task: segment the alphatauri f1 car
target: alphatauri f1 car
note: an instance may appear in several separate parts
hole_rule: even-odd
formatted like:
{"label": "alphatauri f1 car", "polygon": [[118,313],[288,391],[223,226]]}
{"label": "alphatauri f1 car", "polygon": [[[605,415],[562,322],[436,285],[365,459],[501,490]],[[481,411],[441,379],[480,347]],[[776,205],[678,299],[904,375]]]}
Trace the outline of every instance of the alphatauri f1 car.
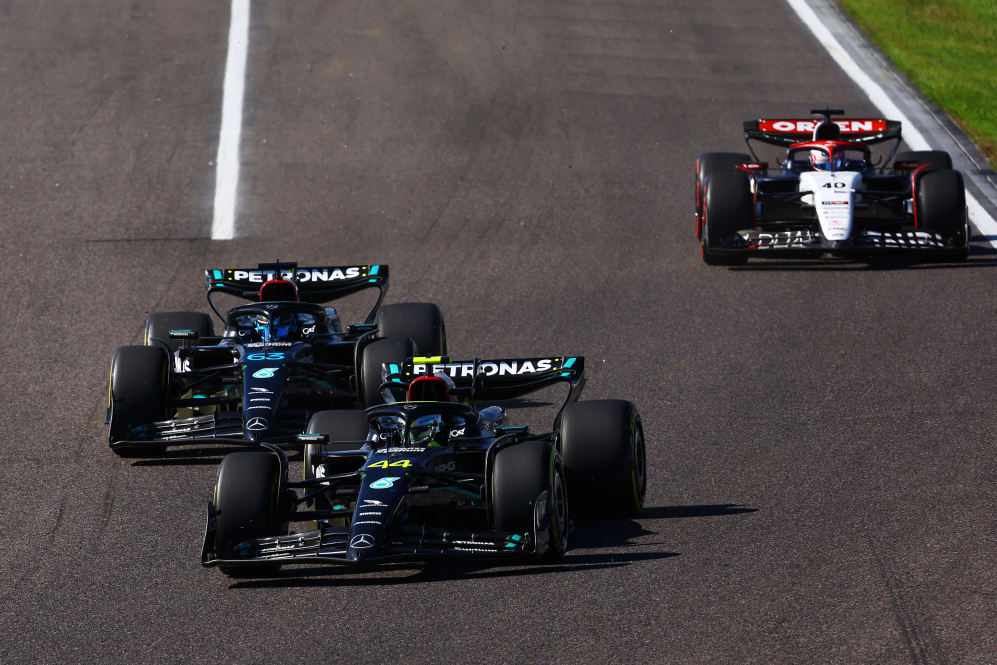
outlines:
{"label": "alphatauri f1 car", "polygon": [[[446,353],[445,325],[439,307],[430,303],[381,304],[388,285],[388,267],[380,264],[300,268],[294,263],[260,263],[256,269],[209,269],[204,273],[209,305],[224,323],[224,332],[216,337],[210,315],[198,312],[166,312],[150,314],[146,324],[144,345],[117,348],[110,369],[107,418],[110,448],[122,456],[157,455],[169,445],[297,443],[296,435],[304,431],[312,414],[329,409],[365,407],[382,402],[379,390],[383,363],[400,363],[415,353]],[[378,299],[363,322],[344,327],[335,309],[320,304],[369,288],[379,289]],[[211,298],[218,292],[253,301],[221,313]]]}
{"label": "alphatauri f1 car", "polygon": [[[464,362],[437,357],[415,358],[385,366],[382,388],[389,402],[363,410],[332,410],[314,414],[305,435],[304,480],[289,480],[287,457],[280,447],[264,444],[262,450],[233,452],[222,459],[209,508],[201,563],[220,567],[228,575],[267,575],[286,563],[318,563],[352,565],[391,560],[450,557],[549,560],[559,558],[567,548],[572,513],[630,517],[641,510],[646,489],[645,436],[636,406],[623,400],[576,401],[584,384],[584,359],[576,356]],[[571,387],[550,431],[536,433],[508,422],[503,408],[478,403],[511,399],[563,381]],[[317,529],[289,534],[289,523],[314,521]]]}
{"label": "alphatauri f1 car", "polygon": [[[736,153],[704,153],[696,163],[696,234],[701,243],[703,260],[709,264],[739,264],[751,256],[809,257],[826,254],[862,258],[877,254],[905,252],[948,260],[965,260],[969,252],[969,232],[963,176],[952,168],[951,156],[941,151],[896,152],[901,140],[901,122],[882,119],[832,119],[844,113],[841,109],[814,109],[815,119],[758,119],[744,122],[744,137],[751,155]],[[773,169],[756,155],[751,140],[787,148],[786,157]],[[894,141],[888,156],[874,162],[869,145]]]}

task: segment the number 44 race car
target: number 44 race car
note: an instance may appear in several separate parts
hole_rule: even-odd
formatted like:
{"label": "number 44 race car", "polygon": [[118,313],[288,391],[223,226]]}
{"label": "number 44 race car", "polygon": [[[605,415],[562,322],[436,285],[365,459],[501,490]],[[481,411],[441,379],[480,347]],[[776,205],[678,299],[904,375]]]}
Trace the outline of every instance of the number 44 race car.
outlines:
{"label": "number 44 race car", "polygon": [[[561,357],[463,362],[438,357],[407,359],[402,365],[386,365],[382,392],[402,398],[364,410],[333,410],[313,414],[304,441],[304,481],[289,481],[287,458],[281,448],[265,443],[262,449],[230,453],[221,462],[209,509],[201,563],[234,576],[271,574],[284,563],[315,563],[353,565],[399,559],[492,558],[511,560],[554,560],[567,549],[572,513],[619,517],[635,516],[642,508],[646,489],[645,443],[640,416],[632,403],[620,400],[576,401],[584,384],[584,358]],[[550,431],[538,433],[506,422],[506,411],[495,405],[478,408],[477,401],[510,400],[563,381],[571,387]],[[318,529],[288,535],[288,523],[314,521]]]}
{"label": "number 44 race car", "polygon": [[[901,140],[901,122],[882,119],[831,119],[845,112],[838,109],[812,109],[817,119],[753,120],[744,122],[744,137],[751,155],[736,153],[704,153],[696,163],[696,234],[701,243],[703,261],[713,265],[743,264],[749,256],[808,257],[828,254],[863,259],[883,253],[909,253],[951,261],[965,260],[969,252],[969,230],[963,176],[952,168],[951,156],[941,151],[896,152]],[[751,140],[787,148],[785,159],[774,170],[756,155]],[[873,161],[869,145],[894,141],[888,157]]]}

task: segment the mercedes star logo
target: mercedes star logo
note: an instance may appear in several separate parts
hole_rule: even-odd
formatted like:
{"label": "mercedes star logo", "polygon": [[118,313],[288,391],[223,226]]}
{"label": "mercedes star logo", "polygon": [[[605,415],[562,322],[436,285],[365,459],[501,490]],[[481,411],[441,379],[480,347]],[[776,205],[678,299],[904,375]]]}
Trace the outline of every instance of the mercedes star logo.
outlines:
{"label": "mercedes star logo", "polygon": [[259,417],[252,417],[247,423],[246,428],[251,431],[254,431],[266,429],[268,426],[268,422],[265,418]]}
{"label": "mercedes star logo", "polygon": [[354,549],[365,549],[373,547],[374,541],[373,535],[365,534],[361,534],[354,536],[350,542],[350,546]]}

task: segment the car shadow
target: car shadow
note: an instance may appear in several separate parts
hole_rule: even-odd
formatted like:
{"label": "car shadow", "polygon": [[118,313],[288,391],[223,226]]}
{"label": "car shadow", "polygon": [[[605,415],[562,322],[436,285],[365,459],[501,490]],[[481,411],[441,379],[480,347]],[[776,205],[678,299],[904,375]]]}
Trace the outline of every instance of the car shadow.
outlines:
{"label": "car shadow", "polygon": [[[659,560],[680,556],[678,552],[645,549],[661,543],[633,542],[638,538],[659,533],[646,528],[641,522],[649,520],[725,516],[754,512],[758,510],[738,504],[647,507],[636,518],[628,520],[608,519],[577,520],[571,538],[571,549],[558,562],[544,563],[452,560],[437,560],[426,562],[387,563],[363,568],[349,568],[334,565],[283,569],[278,576],[234,581],[230,589],[392,586],[419,583],[443,582],[458,579],[482,579],[511,577],[624,567],[638,562]],[[354,577],[358,573],[375,573],[384,573],[376,577]],[[410,569],[414,574],[402,576],[396,574]]]}
{"label": "car shadow", "polygon": [[[136,460],[130,466],[137,467],[191,466],[204,465],[219,465],[223,457],[229,453],[244,450],[254,450],[258,448],[235,446],[214,446],[216,447],[184,448],[168,450],[160,456]],[[301,462],[303,457],[303,450],[299,448],[283,448],[290,462]]]}
{"label": "car shadow", "polygon": [[[862,271],[928,270],[951,269],[977,269],[997,266],[997,249],[989,245],[974,244],[969,257],[965,262],[941,261],[928,261],[912,255],[882,256],[867,261],[843,258],[751,259],[747,264],[729,267],[730,271],[788,271],[826,271],[831,272]],[[996,236],[972,236],[971,241],[988,243],[992,240],[997,240]]]}

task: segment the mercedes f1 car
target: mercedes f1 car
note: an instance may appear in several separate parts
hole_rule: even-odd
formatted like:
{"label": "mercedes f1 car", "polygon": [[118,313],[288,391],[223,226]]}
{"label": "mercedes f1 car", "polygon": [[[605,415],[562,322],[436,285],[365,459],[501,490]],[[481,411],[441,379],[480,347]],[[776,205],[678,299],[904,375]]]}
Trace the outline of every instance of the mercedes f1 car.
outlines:
{"label": "mercedes f1 car", "polygon": [[[264,444],[261,449],[231,453],[222,460],[209,506],[202,558],[203,566],[217,566],[231,576],[271,574],[284,563],[314,563],[352,565],[403,559],[423,560],[444,557],[552,560],[566,552],[573,514],[625,517],[637,514],[642,508],[647,483],[644,431],[635,405],[623,400],[577,401],[584,384],[584,358],[560,357],[463,362],[437,357],[411,359],[384,369],[386,403],[362,410],[332,410],[314,414],[305,435],[304,480],[289,480],[287,458],[281,447]],[[500,406],[478,406],[478,402],[509,400],[563,381],[571,387],[550,431],[534,433],[528,427],[509,424]],[[289,522],[313,522],[318,528],[289,535]]]}
{"label": "mercedes f1 car", "polygon": [[[364,407],[380,402],[381,369],[384,363],[400,363],[415,353],[446,353],[446,336],[442,313],[431,303],[404,303],[381,306],[388,284],[388,266],[376,265],[300,268],[294,263],[262,263],[255,269],[209,269],[205,274],[208,303],[224,324],[223,334],[215,336],[211,316],[198,312],[166,312],[150,314],[146,324],[144,345],[117,348],[110,368],[107,417],[110,448],[121,456],[160,455],[168,445],[288,443],[295,443],[314,413],[330,409]],[[364,321],[344,327],[335,309],[320,304],[366,289],[377,289],[380,295]],[[211,297],[218,292],[253,301],[221,313]]]}
{"label": "mercedes f1 car", "polygon": [[[752,120],[744,122],[744,136],[750,153],[704,153],[696,163],[696,234],[701,243],[703,260],[709,264],[739,264],[751,256],[809,257],[826,254],[862,258],[877,254],[905,252],[948,260],[964,260],[969,254],[969,230],[963,176],[953,168],[949,154],[941,151],[896,152],[901,140],[901,122],[882,119],[831,119],[844,113],[841,109],[815,109],[815,119]],[[757,156],[751,141],[786,147],[785,157],[774,169]],[[894,141],[886,159],[873,161],[869,145]]]}

